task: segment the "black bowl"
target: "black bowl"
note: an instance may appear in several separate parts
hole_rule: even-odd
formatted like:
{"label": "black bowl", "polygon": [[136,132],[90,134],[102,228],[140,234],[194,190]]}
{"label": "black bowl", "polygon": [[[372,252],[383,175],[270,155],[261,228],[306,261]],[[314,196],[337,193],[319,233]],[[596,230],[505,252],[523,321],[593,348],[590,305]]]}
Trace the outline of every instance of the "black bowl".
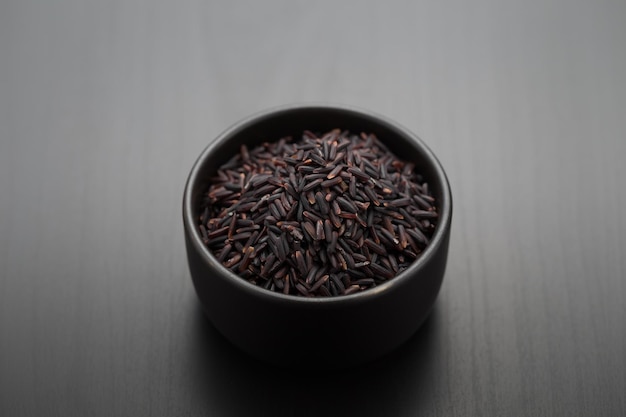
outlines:
{"label": "black bowl", "polygon": [[[331,369],[351,366],[375,359],[393,350],[413,335],[430,313],[440,289],[446,265],[452,212],[452,198],[446,174],[436,157],[416,135],[389,119],[364,111],[346,107],[319,105],[298,105],[278,108],[257,114],[236,124],[224,132],[203,151],[190,172],[184,193],[183,212],[185,238],[189,267],[196,292],[207,316],[218,330],[238,348],[258,358],[288,368],[307,369]],[[305,129],[324,132],[336,128],[346,129],[356,133],[363,132],[374,133],[393,152],[402,159],[416,164],[416,170],[424,176],[436,200],[439,219],[430,243],[417,260],[406,270],[387,282],[372,289],[346,296],[307,298],[275,293],[249,283],[224,267],[203,243],[197,226],[202,196],[206,192],[209,180],[223,163],[238,152],[241,144],[252,146],[289,135],[298,137]]]}

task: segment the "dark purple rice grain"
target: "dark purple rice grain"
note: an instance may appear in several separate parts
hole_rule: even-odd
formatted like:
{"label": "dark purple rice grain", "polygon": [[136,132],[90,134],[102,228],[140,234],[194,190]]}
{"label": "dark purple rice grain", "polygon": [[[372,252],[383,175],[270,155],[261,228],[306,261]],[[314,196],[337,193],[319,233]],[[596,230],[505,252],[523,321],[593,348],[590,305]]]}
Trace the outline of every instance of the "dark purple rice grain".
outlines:
{"label": "dark purple rice grain", "polygon": [[405,231],[409,234],[408,235],[415,239],[416,241],[424,245],[424,246],[428,244],[429,242],[427,237],[418,229],[409,229]]}
{"label": "dark purple rice grain", "polygon": [[339,248],[337,249],[342,250],[348,252],[352,252],[351,244],[355,244],[354,243],[353,239],[342,236],[342,237],[338,239]]}
{"label": "dark purple rice grain", "polygon": [[345,285],[342,281],[339,275],[335,274],[330,274],[330,277],[331,281],[340,291],[341,292],[345,291]]}
{"label": "dark purple rice grain", "polygon": [[[282,233],[282,229],[277,225],[279,224],[269,224],[271,225],[267,226],[268,230],[272,232],[276,235],[280,235]],[[269,234],[270,238],[271,239],[273,235]]]}
{"label": "dark purple rice grain", "polygon": [[325,240],[325,234],[324,229],[323,222],[321,219],[317,221],[316,226],[316,239],[319,240]]}
{"label": "dark purple rice grain", "polygon": [[[302,174],[308,174],[313,173],[313,172],[315,169],[315,167],[308,165],[299,165],[297,169],[298,172]],[[306,163],[306,161],[304,162],[299,162],[302,164]],[[310,160],[307,161],[310,162]]]}
{"label": "dark purple rice grain", "polygon": [[343,258],[347,264],[348,268],[351,270],[355,269],[355,263],[350,251],[340,250],[344,248],[339,248]]}
{"label": "dark purple rice grain", "polygon": [[332,224],[335,228],[340,228],[342,223],[340,219],[335,213],[335,212],[331,210],[328,215],[329,215],[329,218]]}
{"label": "dark purple rice grain", "polygon": [[339,165],[338,165],[329,172],[327,176],[327,179],[330,180],[337,177],[341,172],[343,169],[345,165],[341,164]]}
{"label": "dark purple rice grain", "polygon": [[245,233],[240,233],[233,235],[230,239],[234,241],[238,240],[242,240],[247,239],[253,234],[249,232],[243,232]]}
{"label": "dark purple rice grain", "polygon": [[250,246],[245,249],[243,258],[239,266],[239,271],[242,272],[247,269],[249,264],[250,264],[251,258],[250,258],[252,254],[254,251],[254,247]]}
{"label": "dark purple rice grain", "polygon": [[408,240],[405,229],[403,225],[399,225],[398,228],[399,241],[401,249],[405,249],[408,245]]}
{"label": "dark purple rice grain", "polygon": [[379,244],[375,243],[375,242],[368,238],[369,239],[365,239],[364,244],[366,246],[374,252],[380,255],[384,255],[386,252],[385,248]]}
{"label": "dark purple rice grain", "polygon": [[349,193],[352,198],[355,199],[357,198],[356,177],[352,177],[350,178],[349,187]]}
{"label": "dark purple rice grain", "polygon": [[393,278],[394,274],[395,275],[393,271],[386,268],[376,263],[370,263],[369,268],[371,268],[373,272],[384,277],[388,279]]}
{"label": "dark purple rice grain", "polygon": [[326,179],[326,174],[320,173],[312,173],[314,174],[309,174],[304,176],[304,177],[307,182],[307,183],[317,179],[322,179],[322,180]]}
{"label": "dark purple rice grain", "polygon": [[416,210],[412,213],[416,218],[421,219],[428,219],[437,218],[438,216],[437,212],[431,211],[420,210]]}
{"label": "dark purple rice grain", "polygon": [[364,228],[367,228],[367,222],[364,220],[357,214],[356,217],[357,222]]}
{"label": "dark purple rice grain", "polygon": [[354,258],[357,262],[363,262],[368,261],[368,258],[363,255],[363,254],[356,252],[352,254]]}
{"label": "dark purple rice grain", "polygon": [[376,206],[380,206],[380,202],[379,198],[374,190],[370,187],[365,187],[364,186],[363,191],[369,200],[371,202]]}
{"label": "dark purple rice grain", "polygon": [[243,244],[239,241],[235,241],[232,243],[237,252],[242,253],[244,252],[244,248]]}
{"label": "dark purple rice grain", "polygon": [[311,153],[310,156],[311,160],[321,166],[323,166],[326,164],[326,160],[322,156],[315,153]]}
{"label": "dark purple rice grain", "polygon": [[301,224],[303,228],[312,239],[315,239],[316,235],[315,228],[312,223],[309,222],[309,221],[305,221]]}
{"label": "dark purple rice grain", "polygon": [[305,282],[307,285],[311,285],[315,280],[317,276],[318,273],[321,269],[322,275],[324,271],[317,265],[314,265],[308,272],[306,276]]}
{"label": "dark purple rice grain", "polygon": [[325,275],[324,275],[317,280],[311,288],[310,291],[311,293],[315,293],[318,289],[328,281],[329,277],[329,275],[327,274]]}
{"label": "dark purple rice grain", "polygon": [[327,297],[358,292],[374,287],[408,268],[427,246],[436,226],[438,215],[434,197],[413,164],[400,161],[372,134],[353,135],[336,129],[320,136],[308,131],[303,132],[301,142],[284,137],[275,143],[267,142],[251,149],[242,146],[239,154],[220,167],[213,178],[199,210],[198,227],[203,240],[221,263],[252,283],[273,291],[291,295]]}
{"label": "dark purple rice grain", "polygon": [[342,177],[334,177],[334,178],[326,180],[322,182],[321,181],[321,186],[327,188],[340,184],[343,180]]}
{"label": "dark purple rice grain", "polygon": [[348,295],[361,291],[361,288],[358,286],[360,285],[352,285],[344,290],[343,295]]}
{"label": "dark purple rice grain", "polygon": [[358,209],[354,203],[341,196],[338,196],[336,200],[338,203],[341,209],[348,211],[351,213],[357,213]]}
{"label": "dark purple rice grain", "polygon": [[241,254],[240,253],[236,253],[231,258],[224,262],[224,266],[227,268],[229,268],[233,267],[238,263],[241,258]]}
{"label": "dark purple rice grain", "polygon": [[218,236],[218,237],[211,239],[206,242],[206,245],[210,247],[214,247],[221,244],[225,244],[224,243],[226,239],[226,236]]}
{"label": "dark purple rice grain", "polygon": [[338,233],[337,231],[333,231],[332,233],[332,237],[331,241],[328,246],[328,248],[329,254],[335,251],[338,240]]}
{"label": "dark purple rice grain", "polygon": [[330,221],[331,220],[326,219],[325,221],[324,219],[324,231],[326,242],[329,243],[332,241],[332,233],[333,227]]}
{"label": "dark purple rice grain", "polygon": [[280,200],[281,199],[278,199],[274,201],[274,205],[278,211],[280,216],[278,217],[282,218],[286,218],[287,214],[287,212],[284,207]]}
{"label": "dark purple rice grain", "polygon": [[[263,251],[263,249],[267,246],[267,242],[262,242],[255,246],[255,253]],[[255,260],[257,259],[259,258],[255,258]]]}
{"label": "dark purple rice grain", "polygon": [[323,192],[318,191],[315,195],[317,206],[322,215],[327,215],[330,210],[330,207],[328,203],[325,199],[325,195],[321,193]]}
{"label": "dark purple rice grain", "polygon": [[399,270],[399,266],[397,262],[396,258],[393,254],[389,254],[388,257],[388,259],[391,265],[392,270],[397,274]]}
{"label": "dark purple rice grain", "polygon": [[308,296],[311,294],[301,282],[297,282],[295,286],[295,287],[300,294],[304,296]]}
{"label": "dark purple rice grain", "polygon": [[281,278],[274,277],[273,279],[273,283],[279,291],[282,291],[284,287],[285,283],[284,279],[279,279]]}
{"label": "dark purple rice grain", "polygon": [[260,235],[259,231],[258,230],[253,232],[252,233],[246,242],[244,246],[245,247],[256,245],[258,238]]}
{"label": "dark purple rice grain", "polygon": [[428,209],[432,207],[432,204],[423,199],[421,195],[416,194],[412,196],[412,198],[417,205],[422,209],[428,210]]}
{"label": "dark purple rice grain", "polygon": [[278,257],[281,262],[285,262],[287,258],[287,252],[280,238],[277,238],[276,243],[276,248],[278,252]]}
{"label": "dark purple rice grain", "polygon": [[304,257],[301,251],[296,249],[295,254],[296,264],[300,270],[301,273],[304,274],[306,273],[307,269]]}
{"label": "dark purple rice grain", "polygon": [[282,233],[280,236],[279,241],[283,249],[283,253],[285,254],[285,258],[290,254],[291,250],[288,239],[287,240],[286,234]]}
{"label": "dark purple rice grain", "polygon": [[367,165],[364,169],[365,173],[370,176],[370,178],[378,179],[380,178],[377,171],[373,168],[371,168],[368,166]]}
{"label": "dark purple rice grain", "polygon": [[366,183],[370,181],[371,177],[356,167],[349,167],[348,169],[347,167],[347,172],[351,173],[357,179],[361,181]]}
{"label": "dark purple rice grain", "polygon": [[221,227],[212,231],[207,234],[207,238],[212,239],[215,237],[220,236],[227,234],[228,234],[229,230],[231,230],[230,227],[226,226],[227,227]]}
{"label": "dark purple rice grain", "polygon": [[223,264],[226,259],[226,258],[229,254],[232,247],[230,244],[226,244],[221,250],[218,255],[217,257],[219,262]]}
{"label": "dark purple rice grain", "polygon": [[399,246],[399,241],[395,236],[395,235],[388,230],[382,227],[379,231],[382,237],[387,240],[388,244],[388,246]]}
{"label": "dark purple rice grain", "polygon": [[354,281],[353,280],[353,284],[361,286],[365,286],[367,287],[372,286],[375,282],[375,280],[371,278],[365,278]]}

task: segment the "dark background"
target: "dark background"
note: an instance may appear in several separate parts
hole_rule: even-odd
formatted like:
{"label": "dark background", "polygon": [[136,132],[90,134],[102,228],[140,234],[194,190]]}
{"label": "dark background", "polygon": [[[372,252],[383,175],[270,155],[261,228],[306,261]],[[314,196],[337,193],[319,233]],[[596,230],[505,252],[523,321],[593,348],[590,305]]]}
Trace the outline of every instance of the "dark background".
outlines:
{"label": "dark background", "polygon": [[[0,416],[233,415],[617,416],[626,414],[626,185],[626,1],[317,1],[30,1],[0,1]],[[408,343],[391,356],[367,366],[330,375],[281,372],[244,357],[221,338],[202,315],[191,284],[184,251],[181,212],[183,186],[194,159],[215,136],[237,120],[268,107],[309,100],[360,106],[395,119],[421,136],[436,153],[449,174],[455,205],[448,269],[434,314]]]}

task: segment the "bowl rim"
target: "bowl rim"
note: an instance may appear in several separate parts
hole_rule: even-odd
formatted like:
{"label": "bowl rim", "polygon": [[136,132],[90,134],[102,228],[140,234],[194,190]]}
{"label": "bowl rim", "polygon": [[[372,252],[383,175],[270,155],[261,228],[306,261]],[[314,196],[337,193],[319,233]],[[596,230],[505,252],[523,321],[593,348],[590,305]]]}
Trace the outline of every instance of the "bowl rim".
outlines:
{"label": "bowl rim", "polygon": [[[209,264],[221,277],[230,281],[241,290],[270,301],[308,305],[334,305],[365,301],[379,297],[401,286],[426,264],[435,254],[438,248],[443,244],[451,224],[452,212],[452,198],[450,186],[446,173],[437,157],[421,138],[397,122],[377,113],[354,106],[314,102],[282,105],[259,111],[239,120],[223,131],[206,146],[195,161],[187,178],[183,196],[183,224],[188,240],[205,263]],[[199,174],[211,154],[234,136],[258,122],[292,112],[313,110],[349,113],[372,121],[407,138],[425,157],[432,166],[441,186],[439,221],[429,244],[416,260],[405,270],[388,281],[373,288],[352,294],[330,297],[302,297],[270,291],[247,281],[221,264],[211,252],[209,248],[202,243],[202,238],[194,220],[194,209],[192,205],[192,189],[199,180]]]}

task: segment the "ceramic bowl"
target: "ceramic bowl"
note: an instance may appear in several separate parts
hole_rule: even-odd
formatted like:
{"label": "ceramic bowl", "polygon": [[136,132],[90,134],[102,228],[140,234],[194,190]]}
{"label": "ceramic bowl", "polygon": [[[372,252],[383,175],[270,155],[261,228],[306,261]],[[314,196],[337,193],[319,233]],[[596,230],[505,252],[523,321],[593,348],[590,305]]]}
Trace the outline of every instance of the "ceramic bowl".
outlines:
{"label": "ceramic bowl", "polygon": [[[206,315],[218,331],[235,346],[253,356],[282,367],[296,369],[325,369],[349,367],[369,361],[391,352],[413,335],[430,313],[441,287],[446,265],[452,213],[452,198],[449,184],[443,168],[431,150],[413,133],[388,118],[366,111],[348,107],[312,104],[284,106],[260,113],[236,123],[212,141],[200,155],[189,174],[183,198],[183,220],[188,263],[195,290]],[[335,128],[346,129],[352,132],[372,132],[394,153],[402,159],[416,164],[416,170],[423,174],[436,200],[439,220],[429,245],[410,267],[385,283],[369,290],[345,296],[308,298],[276,293],[251,284],[223,266],[203,243],[197,226],[202,196],[217,168],[238,152],[242,144],[252,147],[266,141],[290,135],[296,137],[306,130],[325,132]]]}

